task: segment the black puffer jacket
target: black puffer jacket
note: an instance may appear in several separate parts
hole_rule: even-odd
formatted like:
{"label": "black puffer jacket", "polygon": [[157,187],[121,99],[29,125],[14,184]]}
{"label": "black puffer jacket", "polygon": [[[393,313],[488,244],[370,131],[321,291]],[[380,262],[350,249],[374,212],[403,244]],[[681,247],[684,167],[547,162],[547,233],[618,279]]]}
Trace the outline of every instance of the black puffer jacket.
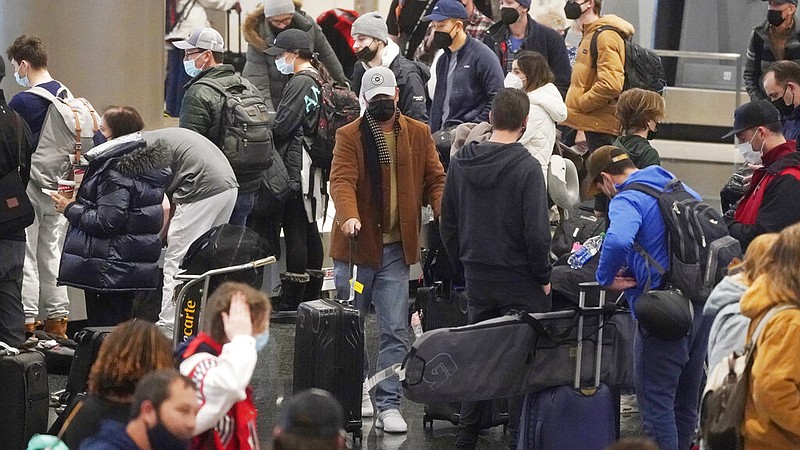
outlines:
{"label": "black puffer jacket", "polygon": [[[284,75],[277,70],[274,56],[267,55],[264,51],[273,45],[276,34],[270,26],[264,15],[264,6],[261,5],[248,15],[242,25],[242,34],[248,45],[246,60],[242,75],[254,84],[260,91],[268,107],[276,110],[283,95],[283,90],[290,76]],[[345,75],[340,62],[319,26],[304,12],[300,11],[295,13],[292,23],[290,27],[308,32],[311,42],[311,51],[318,53],[320,61],[329,72],[334,80],[343,84],[350,82]]]}
{"label": "black puffer jacket", "polygon": [[157,264],[162,246],[159,234],[163,222],[162,199],[170,173],[168,155],[158,146],[146,147],[138,133],[110,141],[94,149],[86,155],[90,162],[76,201],[68,206],[65,212],[69,225],[61,259],[58,281],[62,284],[95,291],[151,290],[157,287],[160,276]]}

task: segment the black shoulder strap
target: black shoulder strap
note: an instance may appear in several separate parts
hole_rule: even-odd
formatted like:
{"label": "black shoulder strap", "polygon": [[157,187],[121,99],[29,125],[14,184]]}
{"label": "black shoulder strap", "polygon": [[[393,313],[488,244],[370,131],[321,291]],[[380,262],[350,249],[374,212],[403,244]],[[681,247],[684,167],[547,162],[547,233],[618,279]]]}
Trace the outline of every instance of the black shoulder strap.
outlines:
{"label": "black shoulder strap", "polygon": [[633,190],[637,191],[642,192],[655,198],[659,199],[664,192],[658,189],[648,185],[641,183],[631,183],[624,187],[623,191]]}
{"label": "black shoulder strap", "polygon": [[590,45],[590,53],[592,61],[592,68],[597,68],[598,50],[598,43],[597,45],[598,35],[603,31],[610,30],[614,30],[623,40],[623,41],[627,40],[626,36],[618,29],[612,26],[608,25],[600,26],[594,33]]}
{"label": "black shoulder strap", "polygon": [[296,75],[303,75],[308,77],[314,80],[320,87],[320,88],[324,85],[321,75],[316,71],[307,69],[305,70],[298,71]]}
{"label": "black shoulder strap", "polygon": [[763,91],[763,87],[760,82],[761,76],[761,70],[762,54],[763,50],[764,42],[760,35],[755,30],[753,34],[754,38],[754,46],[756,51],[754,53],[754,79],[758,83],[759,89]]}

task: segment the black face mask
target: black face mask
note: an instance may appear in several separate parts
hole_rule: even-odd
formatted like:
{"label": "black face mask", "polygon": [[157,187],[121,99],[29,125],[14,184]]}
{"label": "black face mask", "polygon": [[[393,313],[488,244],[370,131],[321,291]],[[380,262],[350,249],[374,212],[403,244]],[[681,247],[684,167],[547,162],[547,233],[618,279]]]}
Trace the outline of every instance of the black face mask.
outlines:
{"label": "black face mask", "polygon": [[449,32],[435,31],[433,38],[433,44],[435,48],[443,49],[448,47],[452,45],[453,39]]}
{"label": "black face mask", "polygon": [[359,50],[356,54],[356,58],[360,61],[365,62],[369,62],[373,60],[377,54],[377,49],[371,49],[371,43],[370,46],[364,47]]}
{"label": "black face mask", "polygon": [[767,19],[769,24],[776,27],[780,25],[784,22],[782,15],[782,11],[778,10],[768,10]]}
{"label": "black face mask", "polygon": [[367,112],[377,121],[381,123],[386,122],[394,116],[396,110],[394,100],[393,98],[387,98],[383,99],[377,99],[370,101],[367,108]]}
{"label": "black face mask", "polygon": [[579,3],[572,1],[568,1],[565,5],[564,10],[566,18],[571,20],[575,20],[581,17],[584,11],[582,10],[581,5],[586,2]]}
{"label": "black face mask", "polygon": [[785,118],[791,114],[795,109],[794,105],[786,105],[782,97],[772,101],[773,106],[780,112],[781,116]]}
{"label": "black face mask", "polygon": [[173,434],[163,425],[160,420],[153,428],[148,428],[146,431],[147,437],[151,447],[154,449],[165,450],[185,450],[189,447],[190,440],[185,440],[178,437]]}
{"label": "black face mask", "polygon": [[104,136],[100,130],[98,130],[94,133],[93,138],[93,142],[95,146],[101,145],[107,141],[107,138]]}
{"label": "black face mask", "polygon": [[650,130],[648,127],[648,131],[646,139],[649,141],[650,141],[656,138],[658,133],[658,124],[656,124],[655,130]]}
{"label": "black face mask", "polygon": [[501,10],[501,20],[504,24],[509,25],[516,23],[519,19],[520,15],[519,11],[515,8],[505,7],[501,7],[500,12]]}

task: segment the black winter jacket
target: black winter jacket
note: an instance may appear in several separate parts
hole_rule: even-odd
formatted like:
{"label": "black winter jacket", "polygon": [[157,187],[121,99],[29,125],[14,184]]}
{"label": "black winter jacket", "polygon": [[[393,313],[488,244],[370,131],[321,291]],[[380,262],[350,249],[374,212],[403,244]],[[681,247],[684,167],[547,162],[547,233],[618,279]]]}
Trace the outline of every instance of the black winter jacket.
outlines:
{"label": "black winter jacket", "polygon": [[[35,149],[29,128],[24,120],[6,104],[4,93],[0,89],[0,179],[20,167],[20,173],[23,183],[27,184],[29,179],[31,155]],[[0,236],[1,239],[25,241],[25,230],[22,228],[17,231],[7,235]]]}
{"label": "black winter jacket", "polygon": [[[531,50],[542,54],[547,60],[549,66],[555,77],[555,83],[564,99],[570,84],[572,70],[563,37],[554,30],[538,23],[529,16],[525,40],[521,50]],[[508,26],[501,21],[494,24],[488,31],[482,41],[493,50],[500,60],[504,73],[506,72],[506,60],[507,56],[506,41],[510,33]]]}
{"label": "black winter jacket", "polygon": [[166,185],[170,176],[168,154],[158,146],[146,147],[138,133],[98,146],[86,155],[90,163],[78,192],[77,200],[69,205],[65,211],[69,226],[64,244],[58,280],[62,284],[95,291],[153,290],[157,287],[160,276],[157,264],[163,244],[159,235],[163,220],[162,202]]}
{"label": "black winter jacket", "polygon": [[[401,55],[397,55],[388,67],[394,74],[399,88],[399,96],[398,107],[402,114],[422,122],[428,123],[428,100],[425,85],[430,78],[430,70],[423,64],[410,61]],[[361,88],[362,78],[367,69],[363,62],[359,61],[354,64],[353,77],[351,84],[352,90],[358,94]]]}
{"label": "black winter jacket", "polygon": [[[249,90],[258,93],[258,89],[246,79],[236,74],[233,65],[223,64],[203,71],[186,85],[187,89],[182,102],[179,126],[196,132],[204,136],[214,143],[221,149],[223,149],[225,129],[223,123],[225,96],[212,87],[198,82],[204,80],[212,80],[226,89],[239,84],[243,85]],[[258,189],[260,174],[244,174],[236,173],[240,193],[252,192]]]}

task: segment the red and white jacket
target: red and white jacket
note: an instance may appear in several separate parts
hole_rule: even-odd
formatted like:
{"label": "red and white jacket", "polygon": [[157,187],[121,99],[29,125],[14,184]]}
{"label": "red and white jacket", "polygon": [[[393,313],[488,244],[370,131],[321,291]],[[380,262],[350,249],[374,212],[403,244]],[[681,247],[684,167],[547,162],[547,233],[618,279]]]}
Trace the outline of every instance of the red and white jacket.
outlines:
{"label": "red and white jacket", "polygon": [[249,385],[257,360],[255,340],[252,336],[237,336],[224,345],[220,345],[207,334],[202,331],[198,336],[189,341],[179,355],[180,360],[179,369],[182,374],[192,379],[198,390],[198,399],[201,405],[196,418],[195,434],[190,449],[243,450],[259,450],[259,443],[256,426],[257,411],[253,402],[252,389]]}

